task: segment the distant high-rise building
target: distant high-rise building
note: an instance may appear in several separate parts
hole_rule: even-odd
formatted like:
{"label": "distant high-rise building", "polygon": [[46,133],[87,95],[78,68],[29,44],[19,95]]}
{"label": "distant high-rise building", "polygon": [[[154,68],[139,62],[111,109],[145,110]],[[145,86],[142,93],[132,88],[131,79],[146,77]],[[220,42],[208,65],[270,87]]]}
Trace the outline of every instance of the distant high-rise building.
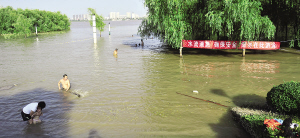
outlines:
{"label": "distant high-rise building", "polygon": [[116,17],[116,12],[110,12],[110,19],[115,19]]}
{"label": "distant high-rise building", "polygon": [[127,15],[119,15],[119,19],[123,19],[127,18]]}
{"label": "distant high-rise building", "polygon": [[91,20],[91,15],[89,13],[87,16],[87,20]]}
{"label": "distant high-rise building", "polygon": [[80,14],[78,15],[73,15],[73,19],[71,20],[91,20],[91,15],[89,14]]}
{"label": "distant high-rise building", "polygon": [[132,13],[131,18],[134,19],[136,18],[134,13]]}
{"label": "distant high-rise building", "polygon": [[131,18],[131,12],[127,12],[126,15],[127,18]]}
{"label": "distant high-rise building", "polygon": [[3,8],[2,4],[1,6],[0,4],[0,9]]}
{"label": "distant high-rise building", "polygon": [[134,19],[140,18],[139,17],[139,15],[138,15],[134,13],[133,12],[131,18]]}
{"label": "distant high-rise building", "polygon": [[120,17],[119,12],[110,12],[110,19],[119,19]]}
{"label": "distant high-rise building", "polygon": [[119,12],[116,12],[116,18],[119,19],[120,17]]}

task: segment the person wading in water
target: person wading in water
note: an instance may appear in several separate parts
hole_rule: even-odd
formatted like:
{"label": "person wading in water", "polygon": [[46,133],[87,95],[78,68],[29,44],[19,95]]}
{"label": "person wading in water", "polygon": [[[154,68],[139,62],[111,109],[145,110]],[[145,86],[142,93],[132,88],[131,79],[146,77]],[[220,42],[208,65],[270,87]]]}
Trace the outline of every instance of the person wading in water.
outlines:
{"label": "person wading in water", "polygon": [[113,55],[117,55],[118,54],[117,50],[118,51],[117,47],[114,51]]}
{"label": "person wading in water", "polygon": [[64,74],[63,76],[63,80],[62,78],[58,83],[58,87],[60,91],[61,90],[61,86],[62,84],[62,89],[66,91],[68,91],[70,88],[70,80],[69,82],[67,74]]}

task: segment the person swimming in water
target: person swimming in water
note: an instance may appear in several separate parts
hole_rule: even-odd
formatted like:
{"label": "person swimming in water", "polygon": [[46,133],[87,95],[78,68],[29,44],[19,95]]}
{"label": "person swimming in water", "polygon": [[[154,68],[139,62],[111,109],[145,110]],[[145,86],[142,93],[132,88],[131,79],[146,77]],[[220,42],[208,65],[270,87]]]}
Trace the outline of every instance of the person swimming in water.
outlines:
{"label": "person swimming in water", "polygon": [[70,88],[70,82],[68,78],[67,74],[65,74],[63,75],[63,79],[62,79],[58,82],[58,86],[59,90],[61,90],[61,86],[62,84],[62,89],[66,91],[68,91]]}

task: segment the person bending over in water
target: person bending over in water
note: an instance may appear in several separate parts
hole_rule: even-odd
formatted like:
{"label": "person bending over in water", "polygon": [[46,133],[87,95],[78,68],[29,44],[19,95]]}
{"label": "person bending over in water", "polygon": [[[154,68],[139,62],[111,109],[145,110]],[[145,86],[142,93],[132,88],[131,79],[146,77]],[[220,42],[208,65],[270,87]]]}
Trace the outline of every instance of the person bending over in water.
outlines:
{"label": "person bending over in water", "polygon": [[61,86],[60,86],[62,83],[62,89],[66,90],[67,92],[70,88],[70,80],[69,82],[67,74],[65,74],[63,75],[63,79],[62,79],[58,82],[58,86],[59,90],[61,90]]}
{"label": "person bending over in water", "polygon": [[117,55],[118,51],[117,53],[118,49],[117,48],[115,49],[113,54],[116,55]]}
{"label": "person bending over in water", "polygon": [[46,107],[46,103],[43,101],[38,102],[40,103],[31,103],[25,106],[22,111],[21,114],[21,115],[23,119],[23,121],[28,121],[29,124],[41,122],[41,120],[37,117],[35,116],[41,116],[42,114],[42,109]]}

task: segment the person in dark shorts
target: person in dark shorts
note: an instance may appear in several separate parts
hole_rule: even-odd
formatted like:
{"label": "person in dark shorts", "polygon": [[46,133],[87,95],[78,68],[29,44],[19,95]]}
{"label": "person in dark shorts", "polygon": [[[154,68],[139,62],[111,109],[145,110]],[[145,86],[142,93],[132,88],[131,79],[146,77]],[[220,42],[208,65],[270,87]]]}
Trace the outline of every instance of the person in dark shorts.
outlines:
{"label": "person in dark shorts", "polygon": [[46,103],[43,101],[38,102],[40,103],[31,103],[25,106],[22,110],[21,115],[23,119],[23,121],[28,121],[29,124],[32,124],[33,122],[33,120],[34,116],[39,115],[39,117],[42,113],[42,109],[46,107]]}

